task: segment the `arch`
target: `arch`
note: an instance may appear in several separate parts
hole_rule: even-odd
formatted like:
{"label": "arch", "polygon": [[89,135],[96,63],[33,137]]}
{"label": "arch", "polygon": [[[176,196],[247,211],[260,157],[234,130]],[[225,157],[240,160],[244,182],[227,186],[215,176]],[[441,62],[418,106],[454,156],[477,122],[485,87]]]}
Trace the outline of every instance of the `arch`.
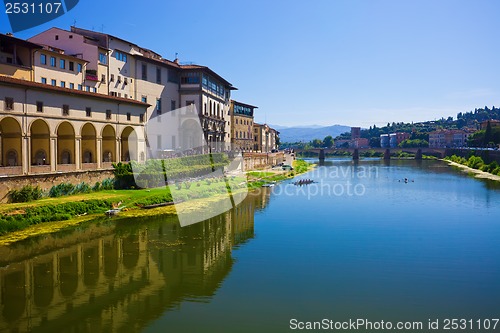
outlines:
{"label": "arch", "polygon": [[66,297],[72,297],[76,291],[78,287],[78,256],[76,252],[59,258],[59,289],[62,295]]}
{"label": "arch", "polygon": [[21,127],[18,121],[11,117],[4,117],[0,122],[0,166],[18,166],[22,164],[20,159],[22,148],[22,136]]}
{"label": "arch", "polygon": [[60,123],[57,128],[56,135],[57,133],[57,150],[58,154],[57,159],[57,164],[74,164],[75,158],[75,132],[73,127],[70,123],[65,121]]}
{"label": "arch", "polygon": [[116,162],[116,132],[114,128],[110,125],[106,125],[103,129],[101,134],[102,138],[102,150],[103,154],[102,161],[105,162]]}
{"label": "arch", "polygon": [[86,249],[83,252],[84,256],[83,263],[83,281],[86,286],[94,286],[97,284],[99,277],[99,254],[98,247],[94,246]]}
{"label": "arch", "polygon": [[138,143],[137,134],[131,126],[128,126],[123,129],[121,136],[121,160],[126,161],[137,160],[137,141]]}
{"label": "arch", "polygon": [[181,139],[180,145],[182,150],[187,150],[202,146],[201,141],[200,143],[202,133],[199,123],[192,119],[188,119],[182,123],[181,127],[180,136],[180,141]]}
{"label": "arch", "polygon": [[81,133],[81,138],[82,146],[81,144],[82,159],[82,163],[95,163],[96,161],[95,157],[96,157],[97,144],[95,127],[91,123],[87,123],[82,126]]}
{"label": "arch", "polygon": [[123,251],[123,263],[126,268],[130,269],[134,268],[137,264],[139,260],[139,256],[140,252],[139,247],[139,240],[138,235],[131,235],[123,239],[122,247]]}
{"label": "arch", "polygon": [[34,280],[33,287],[34,302],[37,307],[46,307],[50,305],[53,299],[54,290],[53,271],[53,266],[52,262],[48,262],[44,263],[39,263],[34,265],[33,270],[33,276]]}
{"label": "arch", "polygon": [[2,311],[3,317],[9,322],[13,322],[20,318],[25,311],[26,303],[26,275],[24,270],[9,273],[3,276],[1,288],[2,288],[1,299],[1,304],[8,304],[8,306],[4,306]]}
{"label": "arch", "polygon": [[116,239],[114,239],[105,242],[103,248],[103,255],[104,275],[109,278],[115,277],[118,271],[119,259],[119,248],[118,243]]}
{"label": "arch", "polygon": [[31,145],[31,165],[46,165],[50,164],[49,158],[50,154],[50,132],[48,124],[44,120],[38,119],[33,121],[30,127]]}

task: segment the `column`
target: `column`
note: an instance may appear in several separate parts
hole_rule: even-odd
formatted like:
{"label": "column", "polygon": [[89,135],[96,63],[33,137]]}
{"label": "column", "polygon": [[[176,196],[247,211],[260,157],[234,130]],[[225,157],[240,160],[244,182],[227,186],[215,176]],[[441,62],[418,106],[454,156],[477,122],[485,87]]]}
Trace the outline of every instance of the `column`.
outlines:
{"label": "column", "polygon": [[75,164],[76,170],[81,170],[81,136],[75,136],[76,143],[75,146]]}
{"label": "column", "polygon": [[27,136],[23,138],[22,145],[22,166],[23,174],[28,174],[31,170],[31,137]]}
{"label": "column", "polygon": [[57,161],[57,136],[52,136],[54,137],[50,137],[50,154],[49,152],[50,158],[49,156],[50,162],[50,169],[52,172],[56,171]]}
{"label": "column", "polygon": [[116,151],[115,154],[116,155],[115,160],[116,163],[121,162],[121,145],[120,138],[118,137],[116,137],[115,148]]}
{"label": "column", "polygon": [[96,152],[97,156],[96,157],[97,169],[100,169],[102,164],[102,138],[97,138],[97,143]]}

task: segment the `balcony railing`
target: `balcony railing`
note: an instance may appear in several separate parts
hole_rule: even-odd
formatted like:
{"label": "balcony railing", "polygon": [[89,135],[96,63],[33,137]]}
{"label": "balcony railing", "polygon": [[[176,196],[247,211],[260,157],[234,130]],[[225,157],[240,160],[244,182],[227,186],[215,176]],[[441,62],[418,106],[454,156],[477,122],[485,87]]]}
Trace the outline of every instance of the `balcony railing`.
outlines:
{"label": "balcony railing", "polygon": [[93,81],[97,82],[100,81],[95,70],[86,70],[85,75],[85,80]]}

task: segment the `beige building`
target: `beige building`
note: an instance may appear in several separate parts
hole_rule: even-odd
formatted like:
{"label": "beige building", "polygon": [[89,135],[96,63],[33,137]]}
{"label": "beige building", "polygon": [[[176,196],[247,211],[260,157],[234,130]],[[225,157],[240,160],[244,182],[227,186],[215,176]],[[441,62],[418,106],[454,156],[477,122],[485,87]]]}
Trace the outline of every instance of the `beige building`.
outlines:
{"label": "beige building", "polygon": [[266,153],[271,152],[279,148],[279,132],[276,130],[270,127],[266,124],[262,124],[254,123],[253,127],[254,135],[254,151]]}
{"label": "beige building", "polygon": [[254,110],[258,107],[236,101],[231,100],[230,110],[231,120],[231,139],[232,149],[238,151],[254,151],[254,133],[253,129],[254,119]]}
{"label": "beige building", "polygon": [[42,49],[42,46],[20,39],[14,37],[10,34],[5,35],[0,33],[0,75],[16,78],[29,81],[33,81],[33,52],[38,49]]}
{"label": "beige building", "polygon": [[144,115],[148,105],[141,102],[39,83],[26,81],[5,76],[0,76],[0,175],[22,175],[40,173],[48,173],[111,168],[111,162],[135,160],[145,161]]}

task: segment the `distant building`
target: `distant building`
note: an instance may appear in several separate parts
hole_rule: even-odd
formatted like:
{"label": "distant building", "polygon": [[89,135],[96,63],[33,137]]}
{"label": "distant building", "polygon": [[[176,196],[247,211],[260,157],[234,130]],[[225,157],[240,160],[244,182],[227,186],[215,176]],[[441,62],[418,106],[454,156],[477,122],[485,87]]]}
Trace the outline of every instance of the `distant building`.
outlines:
{"label": "distant building", "polygon": [[487,120],[480,123],[481,129],[482,130],[486,129],[487,127],[488,122],[490,122],[490,124],[491,128],[500,127],[500,122],[499,120],[489,119],[491,120]]}
{"label": "distant building", "polygon": [[369,140],[365,138],[357,138],[350,141],[350,147],[353,148],[368,148],[369,146]]}
{"label": "distant building", "polygon": [[254,123],[253,127],[254,133],[254,151],[259,152],[265,152],[263,153],[271,152],[279,148],[277,142],[279,141],[278,136],[279,138],[279,133],[276,129],[271,128],[266,124],[262,124]]}
{"label": "distant building", "polygon": [[397,133],[393,133],[389,134],[389,144],[391,148],[395,148],[398,147],[401,142],[410,138],[410,133],[398,132]]}
{"label": "distant building", "polygon": [[359,127],[351,127],[351,139],[353,139],[353,140],[361,137],[361,128]]}
{"label": "distant building", "polygon": [[380,146],[383,148],[389,148],[390,141],[389,134],[383,134],[381,135],[380,136]]}
{"label": "distant building", "polygon": [[468,136],[472,133],[467,131],[461,130],[437,130],[429,133],[429,148],[450,148],[463,147],[467,146]]}
{"label": "distant building", "polygon": [[254,148],[254,133],[253,129],[254,119],[254,110],[258,107],[236,101],[231,100],[230,112],[231,128],[231,143],[232,149],[239,151],[252,151]]}

